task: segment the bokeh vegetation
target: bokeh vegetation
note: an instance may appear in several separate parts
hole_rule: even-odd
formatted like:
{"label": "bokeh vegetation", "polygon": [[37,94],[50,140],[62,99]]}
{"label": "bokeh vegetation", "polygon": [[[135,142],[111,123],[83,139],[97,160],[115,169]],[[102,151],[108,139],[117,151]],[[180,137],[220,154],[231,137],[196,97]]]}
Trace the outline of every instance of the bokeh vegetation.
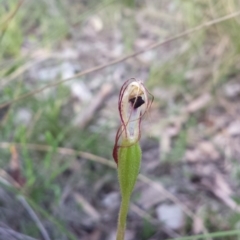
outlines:
{"label": "bokeh vegetation", "polygon": [[[133,233],[133,239],[167,239],[176,236],[186,236],[199,233],[214,232],[220,233],[213,239],[237,239],[237,232],[227,234],[222,232],[239,229],[239,216],[238,204],[240,197],[239,187],[240,183],[239,152],[239,133],[235,128],[232,137],[226,137],[228,153],[216,144],[215,139],[228,131],[230,125],[239,119],[240,35],[240,16],[200,30],[120,63],[55,86],[1,108],[0,113],[0,170],[1,185],[0,194],[1,222],[18,232],[39,239],[45,239],[18,197],[23,196],[39,218],[51,239],[112,239],[109,235],[116,230],[118,206],[112,209],[105,206],[102,201],[109,193],[118,192],[117,175],[115,169],[106,166],[96,157],[101,157],[112,161],[112,150],[115,132],[118,126],[117,105],[118,91],[123,82],[130,77],[142,78],[155,97],[151,112],[143,131],[143,162],[144,160],[144,146],[150,151],[142,168],[142,172],[157,183],[161,183],[166,189],[195,214],[199,216],[204,226],[199,225],[200,230],[193,231],[199,221],[192,216],[186,216],[183,226],[175,231],[166,230],[157,218],[154,205],[142,213],[138,203],[142,193],[142,184],[137,187],[133,200],[135,209],[130,215],[130,229]],[[0,0],[0,105],[18,98],[25,94],[61,79],[71,77],[80,72],[136,51],[202,24],[235,12],[240,11],[240,2],[236,0],[162,0],[134,0],[115,1],[107,0],[71,1],[55,0],[30,1]],[[208,154],[191,158],[192,162],[188,162],[189,150],[197,148],[203,141],[216,150],[218,162],[212,159],[215,152],[211,150],[205,150]],[[218,192],[212,189],[205,172],[220,171],[218,176],[226,178],[227,188],[220,188],[215,181],[212,185]],[[101,100],[88,119],[83,119],[89,110],[99,98]],[[105,98],[103,87],[107,84],[111,85],[111,89]],[[151,149],[161,152],[156,157]],[[83,152],[94,154],[94,156],[83,155]],[[168,198],[164,201],[168,203],[174,200]],[[207,163],[200,162],[202,156]],[[205,236],[197,239],[211,239]],[[10,184],[6,186],[6,178]],[[16,168],[18,176],[14,175]]]}

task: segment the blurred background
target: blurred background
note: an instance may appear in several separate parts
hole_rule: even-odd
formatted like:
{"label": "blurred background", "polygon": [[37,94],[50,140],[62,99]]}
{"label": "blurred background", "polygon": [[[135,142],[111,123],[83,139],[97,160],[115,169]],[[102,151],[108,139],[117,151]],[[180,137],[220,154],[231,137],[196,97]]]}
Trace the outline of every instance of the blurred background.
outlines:
{"label": "blurred background", "polygon": [[[155,98],[148,116],[143,120],[141,144],[143,152],[141,173],[133,194],[128,217],[126,240],[158,240],[179,238],[184,239],[240,239],[240,57],[240,2],[236,0],[47,0],[0,0],[0,232],[0,240],[50,240],[114,240],[120,199],[116,169],[112,156],[115,134],[119,125],[118,106],[118,94],[123,82],[132,77],[143,81]],[[190,237],[198,234],[203,234],[198,237]]]}

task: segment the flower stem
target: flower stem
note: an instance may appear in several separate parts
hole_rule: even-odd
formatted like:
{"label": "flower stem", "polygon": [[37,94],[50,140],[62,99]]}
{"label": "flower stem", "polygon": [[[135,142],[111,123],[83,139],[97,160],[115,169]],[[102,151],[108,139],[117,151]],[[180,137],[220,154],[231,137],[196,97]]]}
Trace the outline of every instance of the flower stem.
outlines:
{"label": "flower stem", "polygon": [[118,223],[117,236],[116,240],[124,240],[125,229],[126,227],[126,222],[128,211],[130,199],[130,197],[124,197],[122,200],[119,213]]}

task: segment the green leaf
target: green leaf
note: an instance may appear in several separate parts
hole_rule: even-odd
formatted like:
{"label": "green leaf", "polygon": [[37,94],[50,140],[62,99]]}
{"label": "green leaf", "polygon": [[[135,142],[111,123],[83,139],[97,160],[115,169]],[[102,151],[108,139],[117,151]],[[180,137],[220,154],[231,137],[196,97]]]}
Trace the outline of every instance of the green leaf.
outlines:
{"label": "green leaf", "polygon": [[141,150],[138,142],[133,144],[131,144],[126,141],[127,142],[122,144],[123,147],[119,147],[118,152],[118,175],[122,199],[121,205],[119,213],[118,225],[117,240],[124,240],[124,235],[125,231],[126,221],[129,205],[131,195],[135,185],[140,168],[141,162]]}
{"label": "green leaf", "polygon": [[[119,181],[122,197],[130,196],[132,192],[136,182],[137,177],[139,172],[141,161],[141,150],[138,142],[126,147],[120,147],[118,151],[118,175]],[[126,143],[122,145],[126,146]]]}

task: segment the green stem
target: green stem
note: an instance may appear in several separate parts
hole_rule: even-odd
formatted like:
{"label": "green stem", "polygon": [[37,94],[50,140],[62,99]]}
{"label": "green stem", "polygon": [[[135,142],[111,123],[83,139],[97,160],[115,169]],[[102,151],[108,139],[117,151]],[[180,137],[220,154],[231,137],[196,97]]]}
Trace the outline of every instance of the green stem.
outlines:
{"label": "green stem", "polygon": [[117,236],[116,240],[124,240],[125,229],[126,227],[126,222],[128,211],[130,199],[130,197],[124,197],[122,200],[119,212],[118,223]]}

